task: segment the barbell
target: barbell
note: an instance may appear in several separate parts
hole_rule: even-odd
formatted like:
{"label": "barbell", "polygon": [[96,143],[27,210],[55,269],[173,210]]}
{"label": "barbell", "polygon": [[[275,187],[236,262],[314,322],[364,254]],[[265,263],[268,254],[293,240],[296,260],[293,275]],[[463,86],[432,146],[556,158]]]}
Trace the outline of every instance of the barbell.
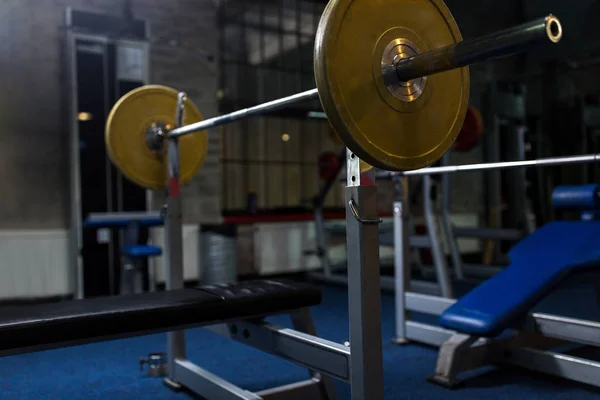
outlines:
{"label": "barbell", "polygon": [[418,176],[433,175],[450,174],[462,172],[474,172],[494,170],[499,170],[534,167],[543,167],[581,164],[598,163],[600,160],[600,154],[585,154],[583,155],[552,157],[528,160],[506,161],[444,166],[431,167],[414,170],[398,172],[386,171],[380,171],[376,173],[376,179],[389,179],[398,176]]}
{"label": "barbell", "polygon": [[468,65],[521,53],[544,43],[558,43],[563,35],[559,19],[551,15],[518,26],[465,42],[452,15],[442,0],[329,0],[317,28],[314,53],[314,71],[317,88],[206,120],[191,100],[185,98],[183,125],[174,128],[178,91],[164,86],[150,85],[135,89],[122,97],[112,108],[107,121],[105,137],[109,157],[128,179],[145,188],[154,189],[164,188],[168,180],[165,139],[178,139],[180,146],[180,182],[187,183],[204,164],[208,146],[207,129],[284,108],[301,101],[319,98],[331,127],[348,148],[362,160],[378,168],[393,171],[415,170],[436,162],[453,144],[462,126],[468,106],[469,90]]}

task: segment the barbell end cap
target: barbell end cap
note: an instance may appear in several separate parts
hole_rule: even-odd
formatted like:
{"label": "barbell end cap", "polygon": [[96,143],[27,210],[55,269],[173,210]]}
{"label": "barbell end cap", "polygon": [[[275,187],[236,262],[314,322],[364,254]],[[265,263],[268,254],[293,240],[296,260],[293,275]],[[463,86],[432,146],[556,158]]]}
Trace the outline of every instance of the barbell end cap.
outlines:
{"label": "barbell end cap", "polygon": [[560,21],[557,17],[550,13],[546,18],[546,32],[549,39],[554,43],[558,43],[562,39],[563,33],[562,25]]}

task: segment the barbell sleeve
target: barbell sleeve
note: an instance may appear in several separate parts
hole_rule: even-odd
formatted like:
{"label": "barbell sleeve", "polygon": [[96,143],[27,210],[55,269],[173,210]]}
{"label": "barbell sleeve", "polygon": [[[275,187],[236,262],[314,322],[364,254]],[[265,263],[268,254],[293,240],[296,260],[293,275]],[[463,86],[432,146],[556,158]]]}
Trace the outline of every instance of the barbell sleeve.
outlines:
{"label": "barbell sleeve", "polygon": [[475,39],[463,41],[453,45],[429,51],[410,57],[398,60],[388,73],[395,72],[396,78],[402,81],[406,81],[447,71],[486,61],[503,58],[524,52],[544,42],[550,42],[555,43],[559,42],[562,36],[562,27],[558,18],[552,15],[548,16],[520,25]]}
{"label": "barbell sleeve", "polygon": [[294,103],[318,98],[318,91],[316,88],[310,90],[292,95],[251,107],[220,116],[212,118],[171,130],[168,134],[169,137],[177,137],[205,130],[252,116],[259,115],[284,108]]}

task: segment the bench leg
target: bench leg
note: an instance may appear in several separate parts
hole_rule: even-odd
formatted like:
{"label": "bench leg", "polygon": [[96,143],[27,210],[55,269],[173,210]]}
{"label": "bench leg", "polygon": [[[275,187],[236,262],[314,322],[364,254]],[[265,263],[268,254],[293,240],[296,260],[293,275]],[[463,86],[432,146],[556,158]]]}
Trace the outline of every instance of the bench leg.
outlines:
{"label": "bench leg", "polygon": [[435,373],[432,377],[428,378],[431,382],[450,388],[454,388],[460,385],[461,381],[457,379],[457,375],[463,368],[467,354],[471,347],[479,338],[463,334],[455,334],[444,343],[439,350]]}
{"label": "bench leg", "polygon": [[[309,309],[302,309],[290,315],[293,326],[295,330],[314,336],[317,336],[317,332]],[[328,400],[334,400],[338,398],[335,392],[334,383],[332,378],[321,374],[311,370],[308,370],[309,374],[312,379],[318,381],[319,393],[319,399]]]}

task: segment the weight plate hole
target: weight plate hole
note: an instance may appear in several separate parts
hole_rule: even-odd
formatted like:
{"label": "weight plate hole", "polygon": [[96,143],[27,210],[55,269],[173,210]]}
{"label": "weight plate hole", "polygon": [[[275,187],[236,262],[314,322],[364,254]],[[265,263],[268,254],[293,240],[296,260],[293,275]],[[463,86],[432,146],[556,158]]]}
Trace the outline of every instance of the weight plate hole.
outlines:
{"label": "weight plate hole", "polygon": [[555,22],[557,21],[552,21],[550,25],[551,34],[556,37],[557,36],[559,35],[559,30],[560,32],[559,25]]}
{"label": "weight plate hole", "polygon": [[562,38],[562,27],[560,23],[555,17],[551,16],[550,15],[546,28],[546,32],[550,40],[556,43]]}

